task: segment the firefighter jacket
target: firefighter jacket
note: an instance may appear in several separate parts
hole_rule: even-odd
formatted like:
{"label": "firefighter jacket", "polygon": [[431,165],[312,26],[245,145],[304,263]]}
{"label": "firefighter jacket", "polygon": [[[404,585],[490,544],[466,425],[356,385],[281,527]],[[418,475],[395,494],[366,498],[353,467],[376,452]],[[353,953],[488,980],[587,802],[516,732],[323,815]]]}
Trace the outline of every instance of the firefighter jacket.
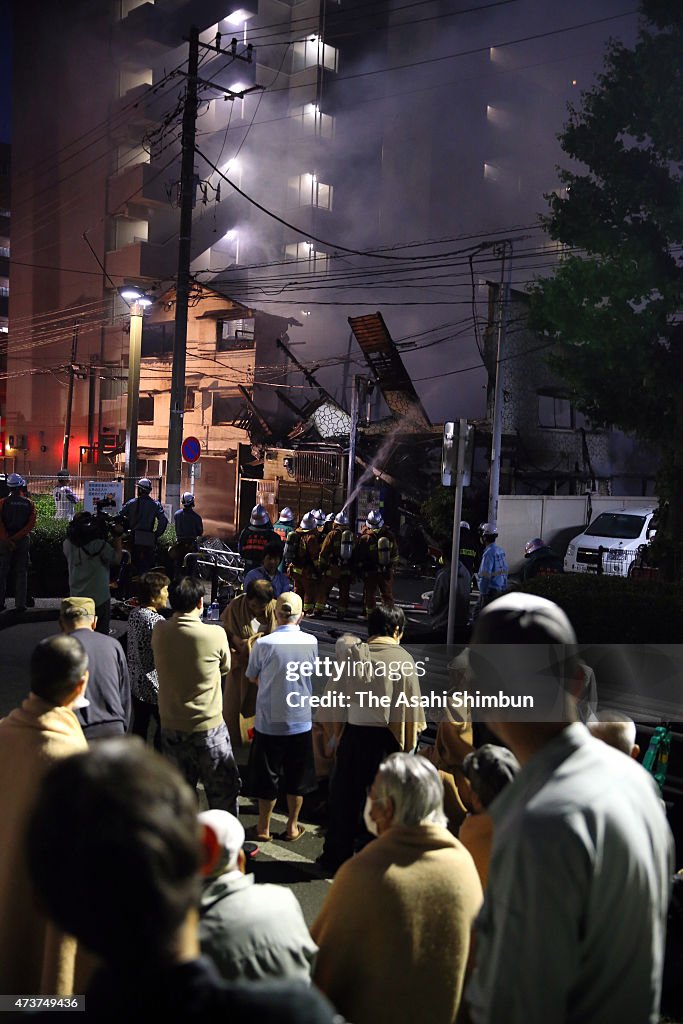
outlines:
{"label": "firefighter jacket", "polygon": [[[335,525],[331,531],[324,538],[320,553],[319,564],[322,571],[326,571],[332,567],[337,567],[351,571],[351,564],[355,550],[355,540],[349,526],[343,526]],[[346,554],[346,545],[351,548]]]}
{"label": "firefighter jacket", "polygon": [[[398,562],[398,546],[393,532],[385,525],[378,530],[374,531],[366,527],[361,534],[356,545],[355,560],[356,565],[361,574],[388,572],[395,567]],[[378,550],[380,538],[386,538],[389,542],[389,565],[381,565]]]}
{"label": "firefighter jacket", "polygon": [[294,572],[301,572],[305,570],[317,571],[320,549],[320,537],[316,528],[307,531],[297,528],[289,536],[285,556],[285,561],[287,566],[291,565]]}
{"label": "firefighter jacket", "polygon": [[276,537],[272,524],[268,523],[264,526],[255,526],[249,525],[244,528],[239,537],[237,548],[239,553],[244,559],[245,572],[258,567],[262,564],[265,547]]}

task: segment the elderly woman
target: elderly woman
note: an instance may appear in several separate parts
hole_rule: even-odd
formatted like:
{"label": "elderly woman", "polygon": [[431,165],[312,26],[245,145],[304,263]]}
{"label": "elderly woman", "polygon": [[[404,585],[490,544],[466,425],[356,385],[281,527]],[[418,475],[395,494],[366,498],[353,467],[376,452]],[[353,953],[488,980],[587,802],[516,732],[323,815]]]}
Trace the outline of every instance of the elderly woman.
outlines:
{"label": "elderly woman", "polygon": [[426,759],[396,752],[381,763],[363,810],[367,828],[378,837],[340,868],[310,933],[319,947],[313,981],[329,997],[341,1014],[356,1024],[411,1024],[418,1019],[435,1024],[453,1024],[457,1015],[469,951],[470,929],[482,901],[482,888],[470,853],[445,828],[442,784],[436,769]]}
{"label": "elderly woman", "polygon": [[248,741],[249,719],[253,719],[255,711],[256,687],[250,686],[244,675],[252,646],[258,638],[272,632],[277,626],[273,586],[267,581],[262,579],[250,581],[245,593],[240,595],[228,604],[220,618],[228,637],[231,655],[231,669],[227,679],[224,696],[224,718],[234,748]]}

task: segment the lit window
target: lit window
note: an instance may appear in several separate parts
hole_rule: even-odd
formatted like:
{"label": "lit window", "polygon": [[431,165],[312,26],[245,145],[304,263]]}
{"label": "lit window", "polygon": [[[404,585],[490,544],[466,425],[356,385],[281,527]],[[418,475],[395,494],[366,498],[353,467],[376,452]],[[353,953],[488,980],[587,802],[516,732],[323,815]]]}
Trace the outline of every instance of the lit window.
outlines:
{"label": "lit window", "polygon": [[336,72],[338,68],[338,50],[324,43],[319,36],[312,36],[305,40],[294,44],[292,70],[295,72],[318,66],[322,67],[326,70]]}
{"label": "lit window", "polygon": [[293,109],[291,116],[295,124],[299,125],[305,134],[318,136],[322,138],[333,138],[335,122],[333,115],[322,113],[316,103],[308,103]]}
{"label": "lit window", "polygon": [[329,257],[326,253],[315,250],[311,242],[299,242],[286,245],[285,250],[285,258],[287,259],[299,261],[302,265],[306,264],[305,269],[316,272],[326,272],[329,264]]}
{"label": "lit window", "polygon": [[253,349],[255,344],[254,325],[253,319],[246,320],[242,319],[234,320],[218,320],[216,326],[216,348],[218,352]]}
{"label": "lit window", "polygon": [[332,202],[333,186],[320,182],[315,174],[305,173],[289,179],[289,192],[291,204],[297,206],[313,206],[328,210],[332,209]]}

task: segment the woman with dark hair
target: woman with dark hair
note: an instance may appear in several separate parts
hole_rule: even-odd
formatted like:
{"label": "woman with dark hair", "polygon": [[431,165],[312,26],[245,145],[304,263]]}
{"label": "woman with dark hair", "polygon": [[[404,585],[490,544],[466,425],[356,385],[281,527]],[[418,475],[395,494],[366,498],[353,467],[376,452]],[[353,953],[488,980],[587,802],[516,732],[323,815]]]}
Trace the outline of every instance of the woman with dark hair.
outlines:
{"label": "woman with dark hair", "polygon": [[134,713],[133,733],[140,736],[146,741],[151,719],[157,722],[153,745],[160,751],[160,723],[158,707],[158,681],[151,644],[152,631],[157,622],[164,618],[159,611],[167,605],[170,579],[161,572],[150,572],[141,577],[139,589],[140,606],[132,611],[128,620],[127,653]]}

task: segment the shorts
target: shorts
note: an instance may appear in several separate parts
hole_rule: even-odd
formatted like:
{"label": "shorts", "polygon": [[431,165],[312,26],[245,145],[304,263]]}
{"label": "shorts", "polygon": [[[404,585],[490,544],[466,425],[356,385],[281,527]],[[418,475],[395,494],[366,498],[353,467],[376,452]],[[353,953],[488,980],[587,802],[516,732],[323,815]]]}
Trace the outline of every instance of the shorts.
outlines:
{"label": "shorts", "polygon": [[317,789],[317,783],[314,762],[311,730],[302,733],[290,735],[269,735],[255,731],[249,754],[244,793],[248,796],[264,800],[275,800],[279,792],[279,780],[282,775],[285,793],[289,795],[302,796]]}

